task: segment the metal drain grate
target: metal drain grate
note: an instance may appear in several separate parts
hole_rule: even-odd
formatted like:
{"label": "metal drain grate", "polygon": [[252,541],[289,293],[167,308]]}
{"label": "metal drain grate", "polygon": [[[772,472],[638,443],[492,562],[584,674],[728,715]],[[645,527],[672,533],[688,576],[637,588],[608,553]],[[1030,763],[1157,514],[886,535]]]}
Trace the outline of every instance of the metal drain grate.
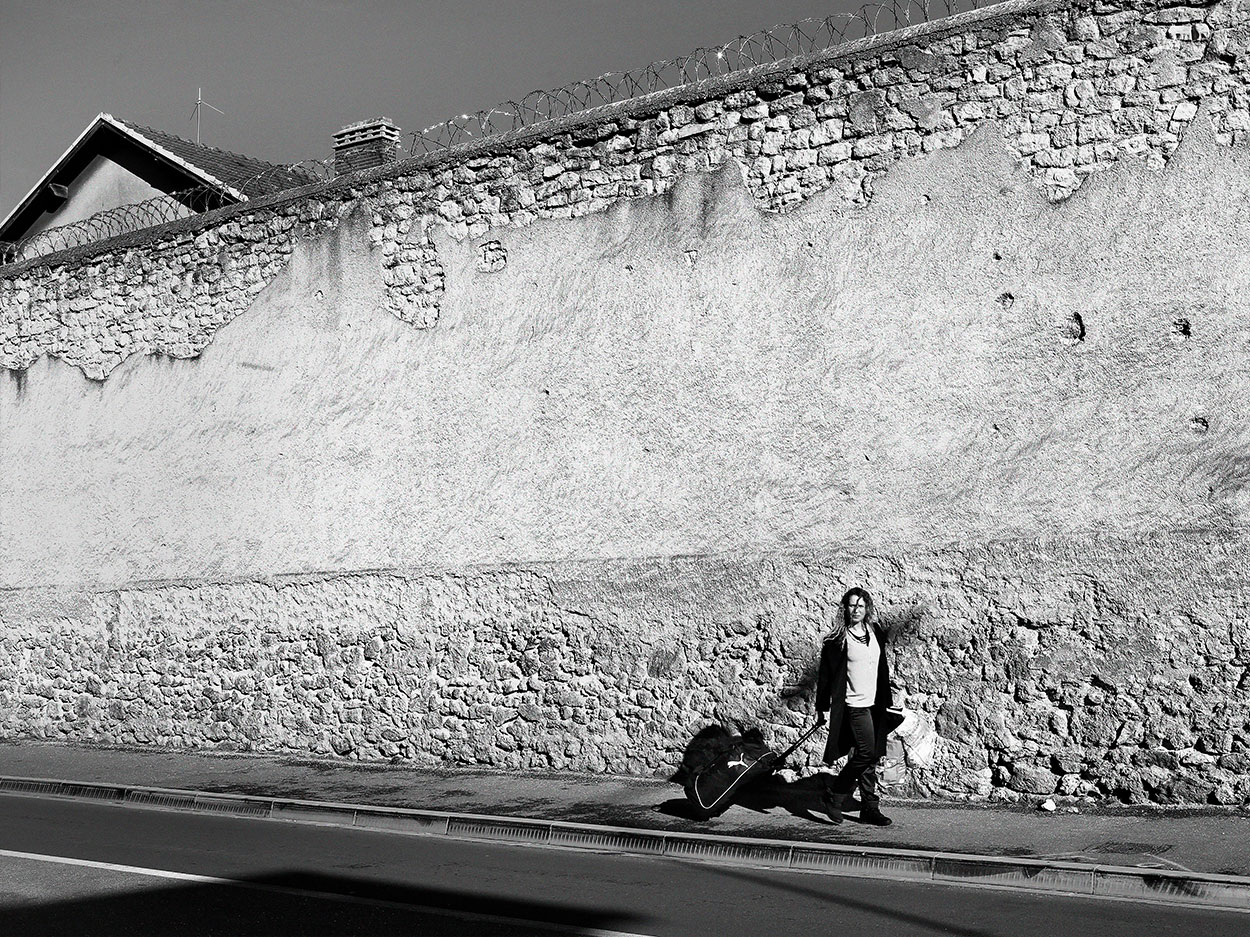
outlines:
{"label": "metal drain grate", "polygon": [[5,778],[0,780],[0,792],[23,793],[51,795],[60,794],[62,786],[60,782],[51,781]]}
{"label": "metal drain grate", "polygon": [[267,801],[261,802],[212,797],[197,795],[194,799],[194,809],[198,811],[239,816],[266,817],[270,814],[271,804]]}
{"label": "metal drain grate", "polygon": [[59,789],[56,793],[62,796],[85,799],[102,800],[122,800],[125,796],[125,790],[121,788],[98,785],[70,783],[66,782],[58,785]]}
{"label": "metal drain grate", "polygon": [[196,806],[194,795],[165,792],[139,790],[129,792],[126,798],[127,802],[134,805],[180,809],[192,809]]}

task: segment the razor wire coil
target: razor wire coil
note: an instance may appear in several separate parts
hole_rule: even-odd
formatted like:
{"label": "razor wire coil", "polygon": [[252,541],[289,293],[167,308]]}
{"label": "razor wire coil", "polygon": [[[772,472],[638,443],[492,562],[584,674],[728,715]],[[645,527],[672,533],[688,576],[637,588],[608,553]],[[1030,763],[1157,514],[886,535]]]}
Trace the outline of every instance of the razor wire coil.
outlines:
{"label": "razor wire coil", "polygon": [[775,26],[714,47],[699,48],[683,56],[659,61],[628,72],[610,72],[591,80],[574,82],[556,89],[533,91],[520,99],[447,120],[411,133],[410,155],[434,152],[611,104],[745,70],[827,50],[852,41],[992,5],[1002,0],[882,0],[866,4],[855,12],[801,20],[796,23]]}
{"label": "razor wire coil", "polygon": [[288,165],[275,165],[244,180],[221,186],[205,184],[156,196],[137,203],[123,205],[104,210],[79,221],[45,229],[16,242],[0,242],[0,265],[11,264],[170,222],[220,207],[305,185],[328,181],[332,176],[332,160],[319,161],[310,160]]}

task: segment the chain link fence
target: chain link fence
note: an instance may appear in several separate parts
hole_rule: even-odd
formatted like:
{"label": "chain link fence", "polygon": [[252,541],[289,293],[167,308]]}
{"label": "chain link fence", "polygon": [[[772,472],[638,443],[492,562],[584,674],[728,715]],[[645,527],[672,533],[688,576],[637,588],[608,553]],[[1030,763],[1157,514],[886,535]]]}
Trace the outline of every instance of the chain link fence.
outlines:
{"label": "chain link fence", "polygon": [[[829,49],[851,41],[985,7],[1002,0],[887,0],[867,4],[855,12],[802,20],[794,24],[782,25],[627,72],[611,73],[551,90],[532,92],[521,99],[448,120],[412,133],[409,155],[431,153],[618,102],[755,67]],[[0,264],[9,264],[156,225],[243,200],[329,179],[333,174],[333,159],[275,166],[232,186],[236,196],[205,185],[101,212],[86,219],[45,230],[15,243],[0,242]]]}

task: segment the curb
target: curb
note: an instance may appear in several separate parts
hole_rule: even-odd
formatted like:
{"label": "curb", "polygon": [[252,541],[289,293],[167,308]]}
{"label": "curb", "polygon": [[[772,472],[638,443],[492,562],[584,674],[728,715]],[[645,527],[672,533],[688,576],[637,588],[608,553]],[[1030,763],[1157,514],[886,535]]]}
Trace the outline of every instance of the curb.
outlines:
{"label": "curb", "polygon": [[561,821],[501,817],[382,806],[368,806],[267,797],[21,777],[0,777],[0,794],[87,800],[125,806],[284,821],[399,834],[443,836],[455,839],[514,845],[532,845],[858,877],[1017,889],[1066,895],[1154,902],[1221,910],[1250,911],[1250,877],[1018,858],[877,847],[791,842],[743,837],[624,828]]}

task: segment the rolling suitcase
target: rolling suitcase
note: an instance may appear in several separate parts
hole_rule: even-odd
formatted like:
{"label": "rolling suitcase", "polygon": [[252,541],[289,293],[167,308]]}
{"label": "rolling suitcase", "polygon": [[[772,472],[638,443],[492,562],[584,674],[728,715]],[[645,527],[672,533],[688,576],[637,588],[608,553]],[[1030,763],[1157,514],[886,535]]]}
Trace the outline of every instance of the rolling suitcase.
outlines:
{"label": "rolling suitcase", "polygon": [[739,792],[754,781],[766,777],[781,767],[793,752],[824,726],[818,723],[805,732],[796,742],[779,755],[768,750],[763,744],[758,731],[729,739],[724,750],[700,768],[687,773],[684,784],[685,793],[696,819],[705,820],[720,815],[731,805]]}

